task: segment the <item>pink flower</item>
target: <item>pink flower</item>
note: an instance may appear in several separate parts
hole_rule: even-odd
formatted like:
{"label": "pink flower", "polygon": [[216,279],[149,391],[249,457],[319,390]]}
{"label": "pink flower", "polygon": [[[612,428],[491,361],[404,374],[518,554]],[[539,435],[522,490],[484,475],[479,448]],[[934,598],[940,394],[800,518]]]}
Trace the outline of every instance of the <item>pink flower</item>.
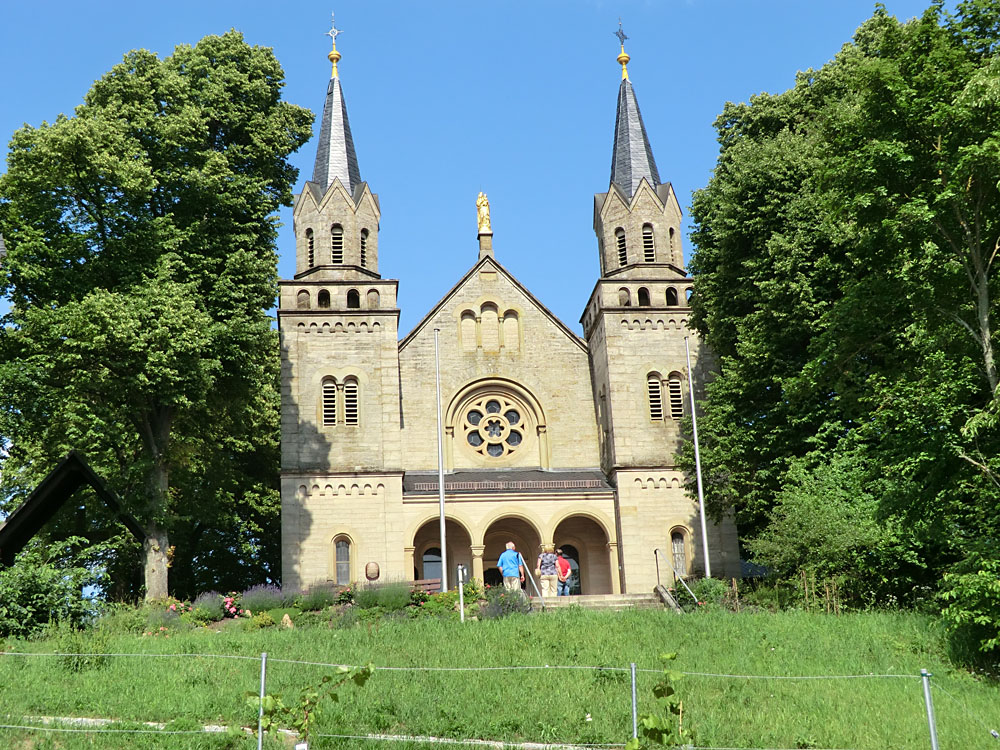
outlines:
{"label": "pink flower", "polygon": [[172,611],[176,611],[176,605],[172,603],[171,605],[170,603],[169,610]]}

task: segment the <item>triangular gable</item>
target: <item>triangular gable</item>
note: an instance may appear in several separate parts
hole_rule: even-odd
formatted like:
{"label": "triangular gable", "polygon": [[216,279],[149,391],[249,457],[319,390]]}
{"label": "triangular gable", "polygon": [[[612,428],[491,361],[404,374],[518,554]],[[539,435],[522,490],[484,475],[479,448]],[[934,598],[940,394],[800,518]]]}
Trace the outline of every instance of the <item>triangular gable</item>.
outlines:
{"label": "triangular gable", "polygon": [[486,265],[490,265],[513,285],[519,291],[547,318],[584,352],[589,351],[586,342],[578,336],[544,305],[537,298],[494,258],[484,257],[467,271],[455,285],[447,292],[400,342],[399,347],[400,353],[438,312],[472,277]]}
{"label": "triangular gable", "polygon": [[107,504],[117,518],[140,541],[145,540],[145,533],[136,520],[124,510],[117,496],[90,467],[81,455],[75,450],[66,455],[39,484],[22,504],[11,513],[0,527],[0,563],[8,566],[13,564],[15,556],[27,543],[55,514],[81,485],[87,484],[92,487],[100,498]]}

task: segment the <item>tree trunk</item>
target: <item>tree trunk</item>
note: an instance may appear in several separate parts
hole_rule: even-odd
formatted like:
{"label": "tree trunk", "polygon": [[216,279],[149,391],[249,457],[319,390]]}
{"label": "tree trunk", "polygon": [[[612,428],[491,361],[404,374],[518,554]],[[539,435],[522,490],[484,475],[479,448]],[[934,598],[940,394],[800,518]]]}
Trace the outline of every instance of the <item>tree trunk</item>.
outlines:
{"label": "tree trunk", "polygon": [[168,593],[168,535],[166,531],[155,525],[147,530],[147,534],[143,544],[145,596],[146,601],[166,600]]}
{"label": "tree trunk", "polygon": [[149,522],[146,526],[146,537],[143,544],[145,596],[146,601],[165,600],[168,595],[168,555],[169,543],[167,529],[163,527],[161,521],[167,510],[169,483],[166,449],[170,433],[171,413],[168,407],[154,411],[145,425],[144,436],[153,461],[146,480],[146,500]]}

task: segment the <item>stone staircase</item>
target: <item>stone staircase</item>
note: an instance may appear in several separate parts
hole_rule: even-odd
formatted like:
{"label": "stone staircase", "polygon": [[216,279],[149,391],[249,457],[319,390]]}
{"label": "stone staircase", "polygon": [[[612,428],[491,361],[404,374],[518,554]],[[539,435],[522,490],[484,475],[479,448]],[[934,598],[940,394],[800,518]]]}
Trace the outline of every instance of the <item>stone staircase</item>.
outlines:
{"label": "stone staircase", "polygon": [[[664,605],[660,598],[654,593],[629,593],[627,594],[581,595],[557,597],[546,597],[545,602],[545,609],[559,609],[574,606],[578,606],[589,609],[608,611],[618,611],[630,609],[664,609]],[[540,612],[542,608],[540,599],[536,597],[530,597],[533,611]]]}

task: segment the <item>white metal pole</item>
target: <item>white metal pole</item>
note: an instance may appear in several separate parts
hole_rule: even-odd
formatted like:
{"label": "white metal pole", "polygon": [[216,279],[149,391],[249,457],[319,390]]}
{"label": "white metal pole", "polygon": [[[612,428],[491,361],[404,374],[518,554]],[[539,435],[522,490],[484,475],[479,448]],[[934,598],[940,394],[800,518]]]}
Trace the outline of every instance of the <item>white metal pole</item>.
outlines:
{"label": "white metal pole", "polygon": [[457,567],[457,585],[459,597],[460,621],[464,623],[464,586],[463,565],[459,564]]}
{"label": "white metal pole", "polygon": [[260,690],[259,697],[258,728],[258,750],[262,750],[263,742],[262,728],[263,706],[263,702],[265,694],[266,672],[266,668],[267,652],[262,652],[261,657]]}
{"label": "white metal pole", "polygon": [[440,329],[434,328],[435,344],[435,358],[436,380],[438,441],[438,474],[439,494],[440,540],[441,564],[441,592],[447,591],[447,562],[446,539],[445,502],[443,448],[443,435],[440,367],[439,354],[439,335]]}
{"label": "white metal pole", "polygon": [[632,710],[632,716],[633,738],[637,738],[637,696],[636,673],[636,663],[630,663],[631,675],[631,688]]}
{"label": "white metal pole", "polygon": [[695,393],[694,388],[688,337],[685,337],[685,345],[689,386],[689,393],[691,405],[691,415],[696,468],[696,477],[699,507],[703,554],[705,565],[705,576],[711,578],[711,571],[707,535],[707,530],[699,447],[696,419]]}
{"label": "white metal pole", "polygon": [[938,750],[938,744],[936,730],[936,724],[929,680],[932,675],[925,669],[921,669],[921,674],[923,685],[923,689],[925,700],[925,704],[929,727],[931,744],[932,750]]}

